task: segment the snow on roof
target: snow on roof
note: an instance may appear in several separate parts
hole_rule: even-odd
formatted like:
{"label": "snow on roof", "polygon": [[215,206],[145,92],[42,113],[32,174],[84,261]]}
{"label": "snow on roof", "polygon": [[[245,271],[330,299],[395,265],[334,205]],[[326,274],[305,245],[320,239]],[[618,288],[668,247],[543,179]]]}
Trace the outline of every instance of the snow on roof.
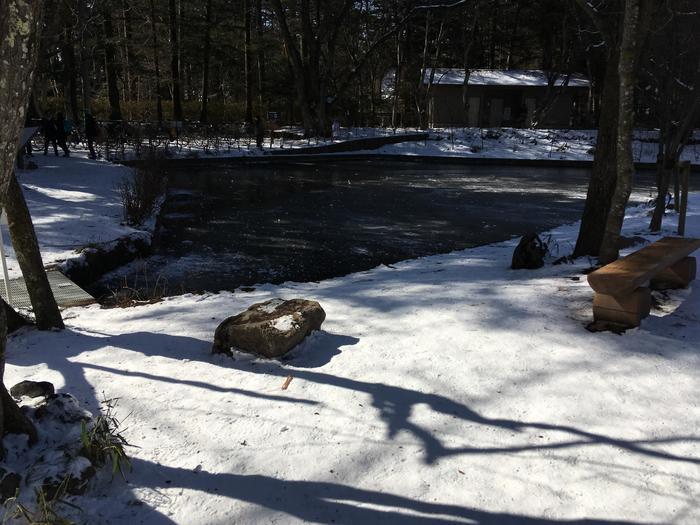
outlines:
{"label": "snow on roof", "polygon": [[[557,75],[556,85],[561,86],[566,78],[566,73],[553,73],[540,70],[533,70],[513,69],[509,70],[489,69],[476,69],[470,71],[468,85],[479,86],[547,86],[550,75]],[[432,84],[451,85],[463,85],[465,77],[465,69],[436,68]],[[581,74],[571,74],[567,85],[571,87],[589,87],[589,81]],[[425,71],[423,80],[425,84],[429,83],[432,69],[428,67]]]}

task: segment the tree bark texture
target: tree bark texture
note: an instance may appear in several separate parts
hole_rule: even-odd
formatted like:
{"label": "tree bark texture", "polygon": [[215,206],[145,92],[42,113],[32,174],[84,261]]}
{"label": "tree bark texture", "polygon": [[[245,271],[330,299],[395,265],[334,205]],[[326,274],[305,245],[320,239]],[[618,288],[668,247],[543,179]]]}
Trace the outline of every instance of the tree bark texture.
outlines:
{"label": "tree bark texture", "polygon": [[79,48],[80,54],[80,70],[82,93],[83,110],[89,110],[91,106],[92,86],[90,72],[90,68],[93,58],[90,52],[90,47],[88,43],[89,38],[87,34],[90,23],[89,19],[88,8],[86,4],[87,0],[78,0],[78,14],[80,37],[80,44]]}
{"label": "tree bark texture", "polygon": [[[42,17],[43,0],[6,0],[0,2],[0,73],[0,204],[4,205],[7,200],[8,189],[13,178],[13,168],[19,144],[19,135],[24,123],[27,103],[31,91],[39,46]],[[5,352],[7,329],[7,322],[4,308],[0,308],[0,439],[8,432],[26,432],[32,441],[36,441],[36,432],[32,424],[21,412],[9,395],[4,385]],[[0,454],[4,455],[4,449],[0,446]]]}
{"label": "tree bark texture", "polygon": [[111,13],[111,5],[107,4],[103,12],[103,23],[105,39],[105,52],[106,72],[108,91],[108,97],[110,108],[110,120],[121,120],[122,118],[120,103],[120,98],[118,84],[118,76],[117,52],[115,41],[115,36]]}
{"label": "tree bark texture", "polygon": [[184,120],[182,105],[182,100],[180,76],[179,43],[177,25],[178,19],[176,5],[176,0],[169,0],[169,18],[170,34],[171,68],[172,97],[173,107],[173,118],[176,122]]}
{"label": "tree bark texture", "polygon": [[256,48],[257,70],[257,78],[258,104],[261,112],[262,110],[263,112],[264,104],[263,98],[265,89],[265,51],[263,39],[263,32],[264,24],[262,6],[262,0],[256,0]]}
{"label": "tree bark texture", "polygon": [[626,0],[625,4],[622,35],[618,65],[618,99],[619,97],[616,149],[616,161],[617,173],[615,187],[605,227],[604,235],[600,250],[599,258],[600,264],[607,264],[617,259],[619,255],[619,244],[620,234],[624,219],[626,206],[631,192],[632,177],[634,172],[632,145],[632,139],[634,119],[634,104],[635,66],[640,35],[638,33],[640,10],[640,0]]}
{"label": "tree bark texture", "polygon": [[204,57],[202,83],[202,96],[200,116],[200,122],[205,123],[209,120],[208,119],[209,78],[210,60],[211,46],[211,29],[212,7],[212,0],[207,0],[205,10],[205,24],[204,47]]}
{"label": "tree bark texture", "polygon": [[13,176],[10,183],[6,197],[5,206],[11,239],[30,297],[38,328],[44,330],[65,328],[44,268],[35,232],[22,190],[15,176]]}
{"label": "tree bark texture", "polygon": [[252,64],[253,60],[252,51],[251,28],[252,21],[250,0],[243,0],[244,16],[244,70],[245,104],[245,118],[246,122],[253,122],[253,85]]}
{"label": "tree bark texture", "polygon": [[617,161],[616,138],[618,126],[618,117],[619,83],[617,69],[619,54],[615,46],[611,46],[608,51],[603,89],[600,105],[600,115],[595,156],[588,188],[587,195],[576,245],[573,256],[577,257],[586,255],[598,256],[604,235],[606,222],[616,184],[616,171]]}
{"label": "tree bark texture", "polygon": [[159,55],[159,49],[157,33],[157,27],[155,5],[155,0],[150,0],[151,37],[153,53],[154,63],[155,82],[156,108],[156,117],[159,127],[162,123],[163,119],[162,94],[160,78]]}

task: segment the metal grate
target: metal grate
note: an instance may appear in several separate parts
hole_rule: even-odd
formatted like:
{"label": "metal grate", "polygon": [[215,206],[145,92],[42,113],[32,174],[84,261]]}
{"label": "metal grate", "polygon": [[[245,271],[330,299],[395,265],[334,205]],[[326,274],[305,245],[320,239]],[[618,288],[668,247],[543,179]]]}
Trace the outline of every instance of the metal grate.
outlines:
{"label": "metal grate", "polygon": [[[50,270],[46,272],[52,290],[57,303],[60,308],[64,308],[88,305],[96,302],[94,298],[60,272],[56,270]],[[20,278],[10,279],[8,283],[12,300],[10,304],[17,309],[31,309],[32,308],[24,278]],[[0,295],[7,302],[4,280],[0,278]]]}

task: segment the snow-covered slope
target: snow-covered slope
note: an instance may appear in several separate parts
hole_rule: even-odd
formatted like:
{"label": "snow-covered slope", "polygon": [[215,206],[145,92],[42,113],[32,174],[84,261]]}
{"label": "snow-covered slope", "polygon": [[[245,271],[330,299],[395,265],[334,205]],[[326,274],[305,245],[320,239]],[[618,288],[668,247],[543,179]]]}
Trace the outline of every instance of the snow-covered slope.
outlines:
{"label": "snow-covered slope", "polygon": [[[514,241],[406,262],[319,283],[264,285],[253,291],[177,297],[144,307],[106,310],[96,306],[65,311],[67,329],[59,334],[24,330],[9,339],[6,378],[9,384],[25,379],[50,380],[94,409],[102,396],[119,398],[134,466],[126,484],[118,480],[78,500],[84,523],[145,524],[373,523],[416,524],[457,523],[485,524],[562,523],[590,517],[586,523],[698,523],[700,519],[700,408],[698,404],[700,354],[700,287],[656,295],[657,306],[641,327],[621,335],[587,332],[593,294],[581,272],[589,261],[528,271],[508,270]],[[226,317],[271,297],[317,299],[328,313],[324,327],[283,362],[209,355],[215,327]],[[551,244],[565,254],[575,239],[575,224],[552,231]],[[634,209],[624,227],[628,234],[643,234],[648,220],[645,209]],[[700,194],[692,194],[688,232],[700,237]],[[288,375],[293,378],[287,390],[281,388]]]}

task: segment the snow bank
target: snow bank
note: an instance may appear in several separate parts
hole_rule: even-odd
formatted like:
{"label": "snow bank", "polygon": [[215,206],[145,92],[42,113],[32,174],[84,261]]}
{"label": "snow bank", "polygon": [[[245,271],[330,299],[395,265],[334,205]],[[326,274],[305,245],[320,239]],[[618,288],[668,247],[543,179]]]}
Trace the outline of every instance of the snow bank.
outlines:
{"label": "snow bank", "polygon": [[[507,128],[441,128],[429,130],[431,139],[419,142],[405,142],[380,148],[375,150],[342,152],[342,155],[356,154],[363,155],[393,155],[479,159],[491,159],[563,161],[593,161],[597,130],[562,130]],[[263,150],[258,150],[253,139],[244,139],[228,142],[223,139],[217,141],[217,146],[205,148],[195,141],[189,142],[185,139],[177,143],[170,143],[168,153],[171,157],[198,158],[260,157],[271,154],[283,154],[287,151],[304,148],[321,147],[352,140],[406,133],[416,133],[417,129],[359,128],[342,128],[338,137],[331,139],[274,139],[271,145],[269,138],[265,140]],[[657,139],[658,133],[654,131],[636,130],[633,145],[634,162],[645,163],[655,163],[658,150]],[[682,159],[700,165],[700,132],[695,132],[694,142],[685,148]]]}
{"label": "snow bank", "polygon": [[[125,178],[131,176],[133,169],[101,160],[90,160],[85,151],[72,151],[70,158],[35,153],[31,160],[39,166],[36,170],[17,170],[17,177],[23,189],[41,248],[44,265],[59,264],[64,271],[83,263],[91,250],[101,249],[106,250],[128,239],[132,242],[149,243],[155,223],[151,221],[141,229],[134,229],[124,224],[121,200],[117,186]],[[3,226],[10,277],[20,276],[21,272],[11,246],[7,226]],[[79,254],[85,247],[88,252]]]}

